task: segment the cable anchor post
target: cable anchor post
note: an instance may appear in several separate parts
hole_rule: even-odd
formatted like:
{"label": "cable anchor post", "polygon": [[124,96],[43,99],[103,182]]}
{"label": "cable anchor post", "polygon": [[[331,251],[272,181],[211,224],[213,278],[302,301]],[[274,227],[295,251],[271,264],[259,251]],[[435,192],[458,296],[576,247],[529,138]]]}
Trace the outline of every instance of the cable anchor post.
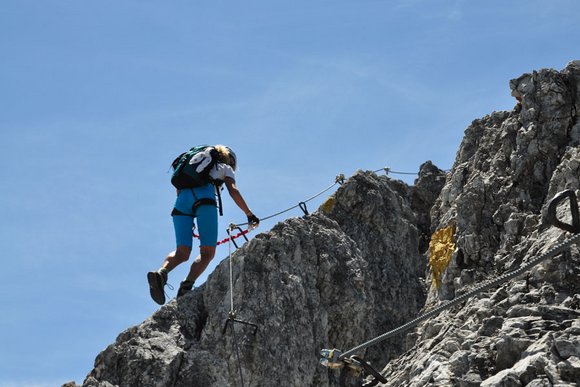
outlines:
{"label": "cable anchor post", "polygon": [[[246,237],[246,232],[243,231],[238,225],[231,223],[226,231],[228,234],[228,240],[231,241],[234,245],[237,250],[239,247],[235,240],[235,238],[236,238],[241,235],[245,240],[246,242],[250,240]],[[239,235],[235,237],[232,237],[231,233],[234,229],[239,231]]]}
{"label": "cable anchor post", "polygon": [[226,333],[228,325],[231,323],[233,329],[233,324],[236,323],[244,325],[253,328],[252,335],[256,335],[259,328],[257,324],[247,321],[241,320],[236,318],[237,314],[237,311],[230,311],[228,314],[228,318],[227,318],[222,331],[223,336]]}
{"label": "cable anchor post", "polygon": [[373,380],[363,386],[374,386],[379,383],[388,383],[387,379],[367,361],[357,356],[353,356],[345,358],[340,350],[336,349],[321,349],[321,355],[320,364],[331,369],[340,369],[344,367],[348,368],[352,372],[358,375],[362,372],[366,373],[368,375],[373,377]]}
{"label": "cable anchor post", "polygon": [[[563,230],[576,234],[580,233],[580,218],[579,207],[576,195],[574,191],[570,189],[559,192],[555,195],[549,203],[546,218],[548,223]],[[572,220],[571,224],[562,221],[558,219],[557,208],[565,199],[569,199],[570,205],[570,209]]]}
{"label": "cable anchor post", "polygon": [[[231,250],[231,242],[235,242],[230,234],[233,229],[241,229],[233,223],[228,226],[227,232],[229,239],[228,246],[229,244],[229,276],[230,298],[230,310],[222,332],[222,334],[225,334],[228,326],[231,321],[232,325],[232,330],[235,335],[234,323],[238,323],[243,325],[250,326],[254,328],[253,333],[254,337],[256,334],[258,329],[258,325],[244,320],[237,319],[237,311],[234,307],[233,284],[233,266]],[[243,236],[247,241],[247,237]]]}
{"label": "cable anchor post", "polygon": [[309,215],[309,213],[305,202],[301,202],[298,204],[300,208],[304,213],[305,216]]}
{"label": "cable anchor post", "polygon": [[321,357],[319,361],[321,365],[331,369],[338,369],[344,367],[345,363],[341,360],[342,352],[335,348],[333,349],[322,349],[320,353]]}

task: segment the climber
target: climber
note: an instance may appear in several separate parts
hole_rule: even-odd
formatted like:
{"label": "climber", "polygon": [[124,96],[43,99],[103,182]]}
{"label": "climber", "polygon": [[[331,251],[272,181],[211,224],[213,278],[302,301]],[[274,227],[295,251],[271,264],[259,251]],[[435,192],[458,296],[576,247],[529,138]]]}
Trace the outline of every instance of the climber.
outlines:
{"label": "climber", "polygon": [[[167,282],[169,272],[179,265],[189,259],[192,248],[192,230],[195,218],[199,232],[200,242],[200,255],[195,259],[185,280],[181,282],[177,295],[178,299],[192,289],[196,279],[202,274],[215,254],[218,230],[218,217],[215,197],[224,182],[230,196],[238,207],[246,214],[249,226],[254,227],[259,226],[259,220],[249,208],[236,185],[235,178],[235,171],[237,167],[237,159],[235,153],[228,147],[221,145],[211,147],[207,146],[194,148],[190,152],[194,151],[205,150],[203,157],[216,159],[205,164],[212,165],[207,171],[207,179],[202,179],[203,185],[192,188],[177,188],[177,197],[172,214],[176,240],[176,250],[169,253],[163,262],[160,269],[147,274],[151,297],[157,303],[161,305],[165,304],[165,296],[164,287]],[[184,153],[174,161],[174,169],[179,159],[187,153]],[[188,160],[188,164],[192,164],[195,160],[199,160],[200,155],[195,159]],[[175,173],[172,182],[178,187],[183,187],[174,183]]]}

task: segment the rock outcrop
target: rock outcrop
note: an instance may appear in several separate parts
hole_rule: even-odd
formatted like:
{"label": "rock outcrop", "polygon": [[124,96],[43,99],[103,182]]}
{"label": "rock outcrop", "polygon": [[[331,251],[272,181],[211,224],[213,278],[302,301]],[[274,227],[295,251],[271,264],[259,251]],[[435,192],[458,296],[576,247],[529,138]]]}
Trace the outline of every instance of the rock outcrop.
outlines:
{"label": "rock outcrop", "polygon": [[[281,222],[268,232],[259,234],[233,254],[233,301],[239,318],[259,325],[255,335],[251,326],[235,324],[235,332],[223,328],[230,309],[229,260],[225,259],[199,288],[180,299],[170,301],[146,321],[121,333],[115,342],[99,355],[83,386],[240,386],[242,378],[245,386],[331,386],[360,384],[360,378],[319,366],[320,348],[348,349],[412,320],[420,313],[467,292],[482,282],[514,269],[568,237],[568,233],[546,223],[547,202],[560,190],[572,189],[580,193],[580,123],[576,120],[580,102],[580,62],[574,61],[561,72],[547,69],[525,74],[509,83],[518,103],[512,111],[496,112],[477,120],[468,127],[451,171],[445,173],[430,163],[424,163],[414,186],[367,172],[359,172],[346,181],[314,214]],[[574,386],[580,379],[580,247],[573,248],[535,267],[523,276],[473,297],[422,323],[406,336],[394,337],[364,350],[360,355],[382,371],[391,386]],[[454,224],[456,248],[436,287],[431,280],[427,249],[432,232]],[[564,203],[557,212],[565,219],[570,210]]]}
{"label": "rock outcrop", "polygon": [[[206,283],[180,299],[171,301],[145,322],[122,333],[117,340],[97,357],[94,368],[85,382],[84,386],[240,386],[242,378],[245,386],[338,386],[338,375],[319,365],[319,353],[322,348],[352,346],[404,323],[415,316],[426,302],[426,288],[423,280],[427,260],[419,251],[420,240],[427,238],[418,231],[428,227],[426,218],[418,219],[414,206],[424,211],[432,206],[443,182],[443,172],[427,162],[422,168],[420,180],[415,187],[368,172],[360,172],[346,181],[320,210],[309,216],[289,219],[276,225],[271,231],[260,234],[233,254],[233,296],[238,318],[257,324],[259,329],[254,336],[252,327],[234,323],[236,340],[230,329],[222,332],[230,309],[229,276],[229,260],[224,260],[210,276]],[[405,337],[375,347],[368,351],[367,358],[379,364],[402,353]],[[439,177],[440,184],[430,184]]]}
{"label": "rock outcrop", "polygon": [[[433,230],[454,223],[457,229],[456,238],[457,249],[441,279],[442,287],[430,289],[427,306],[432,306],[466,292],[482,281],[514,269],[567,237],[567,233],[546,224],[545,218],[547,203],[559,191],[572,188],[578,194],[580,173],[580,125],[577,120],[579,104],[580,62],[576,61],[569,64],[562,72],[543,70],[524,75],[510,83],[516,96],[521,100],[513,111],[495,113],[475,121],[467,128],[454,165],[431,213]],[[383,370],[389,377],[388,386],[456,385],[461,386],[573,386],[580,382],[580,253],[577,246],[569,251],[539,265],[522,278],[509,282],[496,289],[472,298],[463,305],[444,312],[420,326],[414,335],[415,345]],[[569,218],[569,207],[563,204],[558,216]]]}

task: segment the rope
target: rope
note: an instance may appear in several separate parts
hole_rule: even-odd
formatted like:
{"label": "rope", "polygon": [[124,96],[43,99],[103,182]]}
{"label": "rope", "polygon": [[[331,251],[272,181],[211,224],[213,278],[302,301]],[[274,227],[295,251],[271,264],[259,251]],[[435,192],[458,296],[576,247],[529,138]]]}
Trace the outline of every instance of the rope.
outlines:
{"label": "rope", "polygon": [[508,272],[492,281],[488,281],[482,285],[460,296],[437,307],[409,322],[380,336],[366,342],[343,353],[339,357],[339,361],[347,358],[357,352],[365,349],[395,335],[409,330],[416,325],[460,303],[477,294],[490,289],[522,274],[539,263],[560,253],[572,245],[580,243],[580,234],[577,234],[572,237],[554,246],[550,250],[536,258],[530,260],[528,263],[513,271]]}
{"label": "rope", "polygon": [[[251,230],[248,229],[246,230],[244,230],[233,236],[229,236],[229,237],[217,242],[216,245],[220,245],[238,238],[241,237],[246,234]],[[192,236],[199,239],[200,236],[194,232],[193,232]]]}

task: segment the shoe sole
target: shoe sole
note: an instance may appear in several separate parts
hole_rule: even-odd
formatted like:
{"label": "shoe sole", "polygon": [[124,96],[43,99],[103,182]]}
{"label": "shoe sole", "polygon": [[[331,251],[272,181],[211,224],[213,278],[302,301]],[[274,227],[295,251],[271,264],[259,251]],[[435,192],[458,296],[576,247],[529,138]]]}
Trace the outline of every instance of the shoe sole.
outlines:
{"label": "shoe sole", "polygon": [[151,297],[157,304],[162,305],[165,303],[165,294],[160,280],[161,274],[154,272],[149,272],[147,275]]}

